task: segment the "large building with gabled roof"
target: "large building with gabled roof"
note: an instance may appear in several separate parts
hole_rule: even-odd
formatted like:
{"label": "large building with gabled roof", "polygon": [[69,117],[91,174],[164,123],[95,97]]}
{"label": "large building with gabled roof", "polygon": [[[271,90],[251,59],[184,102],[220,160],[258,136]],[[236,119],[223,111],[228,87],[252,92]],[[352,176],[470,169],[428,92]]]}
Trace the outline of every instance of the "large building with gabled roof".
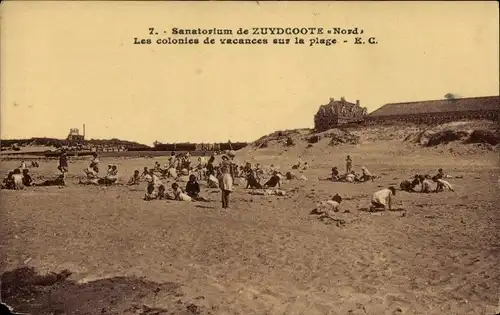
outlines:
{"label": "large building with gabled roof", "polygon": [[482,119],[498,121],[500,109],[500,96],[487,96],[485,97],[457,98],[399,103],[389,103],[372,112],[366,116],[365,121],[370,123],[393,122],[433,123],[443,123],[453,121],[468,119]]}
{"label": "large building with gabled roof", "polygon": [[323,131],[337,127],[340,125],[363,122],[364,118],[367,113],[367,108],[359,106],[361,105],[358,99],[355,103],[347,102],[344,97],[341,97],[340,101],[330,97],[329,104],[321,105],[314,117],[314,125],[316,131]]}

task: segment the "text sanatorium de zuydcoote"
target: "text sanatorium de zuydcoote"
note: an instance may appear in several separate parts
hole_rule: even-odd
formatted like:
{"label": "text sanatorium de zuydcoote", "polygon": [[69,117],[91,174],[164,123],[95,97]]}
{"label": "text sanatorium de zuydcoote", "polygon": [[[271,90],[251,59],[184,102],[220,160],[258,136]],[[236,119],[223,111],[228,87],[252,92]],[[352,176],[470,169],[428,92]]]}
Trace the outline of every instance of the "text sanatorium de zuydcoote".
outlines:
{"label": "text sanatorium de zuydcoote", "polygon": [[[215,35],[224,36],[242,35],[244,37],[234,38],[235,37],[227,38],[219,37],[220,44],[268,44],[267,36],[272,36],[281,35],[288,36],[293,35],[297,36],[346,35],[359,35],[364,33],[364,30],[358,27],[348,28],[334,27],[330,28],[316,27],[288,27],[284,28],[278,27],[260,27],[229,29],[213,28],[194,28],[188,29],[175,27],[171,29],[170,35],[183,36],[185,38],[157,38],[156,44],[200,44],[199,38],[188,38],[191,36],[207,35],[211,36]],[[336,38],[329,38],[317,37],[308,39],[310,46],[321,44],[328,46],[338,43]],[[134,44],[153,44],[152,38],[140,38],[134,37]],[[167,31],[162,31],[150,26],[148,35],[154,36],[159,35],[168,34]],[[286,44],[291,43],[291,39],[279,38],[274,38],[272,42],[275,44]],[[365,44],[365,41],[360,37],[354,37],[354,44]],[[294,44],[305,44],[304,38],[295,37]],[[205,44],[215,44],[215,39],[207,37],[203,42]],[[377,44],[375,37],[370,37],[366,42],[370,44]],[[342,42],[348,43],[347,39]],[[258,36],[252,38],[250,36]]]}
{"label": "text sanatorium de zuydcoote", "polygon": [[[325,34],[342,35],[350,35],[363,34],[364,31],[358,27],[347,28],[337,27],[328,28],[318,27],[287,27],[283,28],[279,27],[258,27],[231,29],[209,28],[202,28],[186,29],[174,27],[172,28],[170,33],[173,35],[235,35],[233,34],[242,35],[321,35]],[[158,35],[154,28],[150,28],[150,35]],[[165,35],[168,32],[164,31]]]}

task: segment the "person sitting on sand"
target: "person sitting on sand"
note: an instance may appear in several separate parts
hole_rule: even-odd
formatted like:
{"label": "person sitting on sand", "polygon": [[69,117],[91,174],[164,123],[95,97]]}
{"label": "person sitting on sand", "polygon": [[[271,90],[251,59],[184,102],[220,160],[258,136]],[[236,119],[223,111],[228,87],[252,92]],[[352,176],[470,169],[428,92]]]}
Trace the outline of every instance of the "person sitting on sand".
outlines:
{"label": "person sitting on sand", "polygon": [[24,189],[23,178],[23,176],[20,169],[14,169],[12,177],[13,185],[12,189],[16,190],[20,190]]}
{"label": "person sitting on sand", "polygon": [[13,189],[14,187],[13,174],[15,173],[12,171],[10,171],[7,176],[7,177],[4,178],[2,185],[2,189]]}
{"label": "person sitting on sand", "polygon": [[296,179],[296,175],[293,173],[289,171],[289,172],[286,173],[285,176],[287,180],[289,180]]}
{"label": "person sitting on sand", "polygon": [[28,187],[33,185],[33,181],[29,173],[29,169],[23,169],[23,185]]}
{"label": "person sitting on sand", "polygon": [[434,176],[432,179],[433,181],[437,183],[435,191],[436,193],[446,191],[444,190],[454,191],[451,184],[447,181],[443,180],[444,179],[437,177],[439,176]]}
{"label": "person sitting on sand", "polygon": [[438,170],[438,174],[436,175],[438,179],[451,178],[451,176],[445,174],[442,168],[439,168]]}
{"label": "person sitting on sand", "polygon": [[281,185],[281,179],[278,175],[278,172],[275,171],[272,176],[263,186],[267,188],[267,187],[271,187],[273,188],[277,186],[280,187]]}
{"label": "person sitting on sand", "polygon": [[345,175],[345,181],[351,183],[355,182],[357,178],[355,173],[356,172],[352,171],[351,172]]}
{"label": "person sitting on sand", "polygon": [[369,172],[367,168],[363,166],[361,169],[362,169],[362,174],[360,178],[360,181],[364,182],[369,180],[374,181],[374,176]]}
{"label": "person sitting on sand", "polygon": [[34,186],[65,186],[64,175],[60,174],[62,175],[57,175],[59,176],[54,179],[46,180],[43,182],[34,184]]}
{"label": "person sitting on sand", "polygon": [[207,202],[208,200],[200,196],[200,187],[194,175],[190,175],[188,183],[186,185],[186,189],[185,187],[186,194],[194,200],[197,201],[202,201]]}
{"label": "person sitting on sand", "polygon": [[145,180],[148,184],[152,182],[155,187],[158,187],[163,184],[157,175],[155,174],[154,173],[153,169],[149,169],[144,177]]}
{"label": "person sitting on sand", "polygon": [[303,168],[303,170],[308,170],[309,169],[309,165],[308,162],[305,162]]}
{"label": "person sitting on sand", "polygon": [[173,183],[171,187],[172,187],[173,194],[174,200],[181,201],[192,201],[192,198],[185,193],[184,192],[179,186],[177,183]]}
{"label": "person sitting on sand", "polygon": [[157,199],[162,200],[163,200],[167,199],[167,195],[165,186],[164,185],[160,185],[159,187],[158,185]]}
{"label": "person sitting on sand", "polygon": [[99,160],[98,155],[97,153],[93,153],[91,161],[89,168],[94,169],[97,175],[99,172]]}
{"label": "person sitting on sand", "polygon": [[140,174],[139,170],[135,170],[133,175],[130,178],[127,184],[127,185],[131,186],[132,185],[139,185],[140,183]]}
{"label": "person sitting on sand", "polygon": [[392,201],[393,201],[392,197],[396,195],[396,190],[394,187],[390,186],[390,187],[381,190],[374,193],[372,197],[370,209],[370,211],[374,211],[380,209],[387,210],[385,209],[392,210]]}
{"label": "person sitting on sand", "polygon": [[432,184],[430,180],[430,176],[428,175],[424,175],[426,176],[420,176],[421,186],[421,193],[430,193],[434,191],[434,189],[432,189]]}
{"label": "person sitting on sand", "polygon": [[160,163],[157,161],[155,161],[154,170],[154,171],[159,172],[161,173],[162,171]]}
{"label": "person sitting on sand", "polygon": [[334,166],[331,171],[331,180],[334,181],[338,181],[340,180],[338,168],[335,166]]}
{"label": "person sitting on sand", "polygon": [[264,188],[262,186],[257,180],[252,170],[248,171],[247,170],[246,176],[247,184],[245,189],[251,188],[252,189],[260,189]]}
{"label": "person sitting on sand", "polygon": [[157,199],[158,196],[153,182],[152,181],[147,183],[146,192],[144,198],[145,201],[149,201]]}
{"label": "person sitting on sand", "polygon": [[115,183],[116,182],[118,177],[117,176],[118,171],[117,170],[117,166],[115,165],[110,165],[112,166],[109,168],[107,173],[106,176],[102,179],[102,183],[106,185],[110,185]]}
{"label": "person sitting on sand", "polygon": [[[89,180],[97,180],[97,174],[98,170],[96,165],[93,166],[95,167],[91,167],[89,166],[88,168],[84,169],[85,175],[86,173],[86,178]],[[63,174],[64,176],[64,173]]]}
{"label": "person sitting on sand", "polygon": [[192,174],[189,176],[189,180],[186,184],[185,190],[188,196],[192,197],[193,198],[197,198],[200,192],[200,188],[199,184],[196,179],[196,176]]}

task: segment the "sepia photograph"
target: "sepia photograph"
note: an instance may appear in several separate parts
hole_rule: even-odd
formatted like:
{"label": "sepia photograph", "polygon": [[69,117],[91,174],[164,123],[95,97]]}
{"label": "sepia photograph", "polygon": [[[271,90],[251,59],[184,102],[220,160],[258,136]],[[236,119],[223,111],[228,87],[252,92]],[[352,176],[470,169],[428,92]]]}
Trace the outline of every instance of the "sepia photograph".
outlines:
{"label": "sepia photograph", "polygon": [[500,133],[499,4],[495,1],[344,1],[2,1],[0,11],[0,314],[63,315],[482,315],[500,315]]}

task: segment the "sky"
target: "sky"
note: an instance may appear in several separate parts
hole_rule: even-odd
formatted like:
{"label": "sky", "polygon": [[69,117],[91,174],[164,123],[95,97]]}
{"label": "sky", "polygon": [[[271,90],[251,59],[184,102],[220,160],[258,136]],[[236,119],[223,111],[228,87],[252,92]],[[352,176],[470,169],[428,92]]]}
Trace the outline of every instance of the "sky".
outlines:
{"label": "sky", "polygon": [[[328,103],[330,97],[360,102],[370,112],[386,103],[438,99],[451,92],[464,97],[499,95],[499,14],[497,2],[360,2],[346,3],[334,2],[89,2],[7,1],[0,5],[1,22],[0,87],[1,116],[0,134],[2,139],[41,137],[66,138],[70,128],[86,128],[86,138],[102,139],[117,138],[150,145],[156,140],[162,142],[190,142],[251,141],[277,130],[313,127],[313,115],[320,105]],[[133,45],[134,38],[149,38],[149,27],[168,32],[173,28],[198,28],[307,27],[357,27],[364,30],[364,37],[376,37],[377,45],[336,44],[331,46],[285,45]],[[353,40],[353,36],[326,35],[322,37]],[[157,38],[173,37],[161,33]]]}

